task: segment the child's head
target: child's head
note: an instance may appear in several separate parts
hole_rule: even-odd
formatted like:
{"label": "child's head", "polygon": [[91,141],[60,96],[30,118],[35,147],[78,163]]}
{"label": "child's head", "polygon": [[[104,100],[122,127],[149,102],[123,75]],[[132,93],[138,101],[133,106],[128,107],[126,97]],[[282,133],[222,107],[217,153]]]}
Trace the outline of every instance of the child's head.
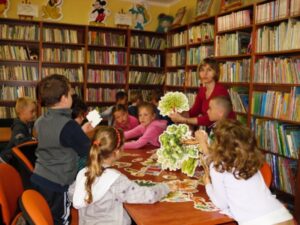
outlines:
{"label": "child's head", "polygon": [[158,106],[158,103],[163,95],[163,92],[160,90],[152,90],[151,93],[150,97],[150,101],[153,105]]}
{"label": "child's head", "polygon": [[141,91],[137,90],[134,90],[130,92],[130,100],[129,98],[130,103],[138,105],[144,101],[143,98]]}
{"label": "child's head", "polygon": [[113,111],[112,109],[112,113],[116,122],[119,124],[125,125],[128,121],[128,111],[125,105],[117,104],[119,105],[114,106]]}
{"label": "child's head", "polygon": [[36,118],[36,112],[37,108],[36,101],[35,101],[29,97],[28,97],[24,96],[26,97],[21,97],[17,99],[15,107],[16,113],[19,119],[26,123],[29,122],[33,122]]}
{"label": "child's head", "polygon": [[154,119],[155,121],[156,116],[155,107],[153,104],[146,102],[142,103],[141,103],[138,108],[138,116],[140,124],[144,125],[145,126],[149,125]]}
{"label": "child's head", "polygon": [[214,58],[209,57],[204,59],[200,62],[200,63],[197,68],[197,74],[199,74],[200,78],[200,80],[204,83],[211,80],[211,79],[215,81],[216,83],[219,79],[220,71],[219,66],[217,62]]}
{"label": "child's head", "polygon": [[39,84],[39,92],[41,97],[42,103],[46,106],[50,107],[63,108],[71,108],[72,102],[71,91],[71,87],[69,81],[65,76],[56,74],[53,74],[42,79]]}
{"label": "child's head", "polygon": [[72,119],[73,119],[80,125],[82,124],[85,118],[87,113],[88,113],[88,108],[86,104],[84,103],[82,99],[81,100],[77,94],[73,94],[72,97],[72,107],[71,105],[72,113]]}
{"label": "child's head", "polygon": [[230,98],[225,96],[216,96],[209,101],[209,107],[207,113],[210,121],[218,121],[222,119],[226,119],[231,111],[232,111],[232,104]]}
{"label": "child's head", "polygon": [[235,120],[230,120],[228,119],[219,121],[214,129],[214,140],[209,150],[209,158],[213,163],[217,171],[222,172],[226,171],[232,173],[238,179],[247,179],[251,177],[260,169],[263,164],[263,155],[259,149],[258,149],[254,134],[251,130],[240,122]]}
{"label": "child's head", "polygon": [[116,94],[116,104],[120,104],[127,105],[128,100],[128,96],[127,93],[126,93],[123,91],[118,91]]}
{"label": "child's head", "polygon": [[106,166],[111,166],[105,164],[109,158],[112,162],[116,160],[120,157],[120,151],[122,150],[124,143],[124,135],[121,129],[119,129],[112,127],[103,127],[105,126],[99,128],[93,137],[92,146],[90,150],[88,159],[87,164],[87,170],[85,174],[87,178],[85,187],[88,195],[85,200],[89,205],[93,200],[91,189],[92,185],[96,178],[102,175],[103,170],[102,168]]}

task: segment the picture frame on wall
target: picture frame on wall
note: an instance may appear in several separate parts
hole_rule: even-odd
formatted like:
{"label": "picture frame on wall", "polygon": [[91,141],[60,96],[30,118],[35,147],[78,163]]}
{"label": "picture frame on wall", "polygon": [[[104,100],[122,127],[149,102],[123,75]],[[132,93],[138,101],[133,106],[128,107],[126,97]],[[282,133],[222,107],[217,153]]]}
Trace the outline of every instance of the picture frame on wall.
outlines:
{"label": "picture frame on wall", "polygon": [[197,0],[196,5],[196,19],[207,16],[209,15],[209,11],[211,7],[212,1],[214,0]]}
{"label": "picture frame on wall", "polygon": [[242,0],[222,0],[221,6],[221,10],[224,11],[237,7],[241,6],[242,4]]}
{"label": "picture frame on wall", "polygon": [[176,13],[172,24],[172,27],[180,26],[185,15],[186,11],[186,7],[185,6],[180,8],[179,8]]}

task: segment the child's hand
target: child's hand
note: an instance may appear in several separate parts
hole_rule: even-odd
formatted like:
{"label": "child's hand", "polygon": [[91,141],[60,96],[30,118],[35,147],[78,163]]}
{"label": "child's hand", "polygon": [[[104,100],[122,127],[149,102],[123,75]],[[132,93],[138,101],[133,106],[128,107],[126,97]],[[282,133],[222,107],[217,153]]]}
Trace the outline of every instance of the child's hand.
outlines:
{"label": "child's hand", "polygon": [[84,132],[84,133],[88,133],[92,131],[94,129],[92,125],[90,124],[93,122],[88,122],[86,123],[81,127]]}
{"label": "child's hand", "polygon": [[203,179],[204,185],[206,185],[211,183],[211,181],[209,173],[205,172],[204,177],[203,175]]}
{"label": "child's hand", "polygon": [[197,130],[195,133],[195,138],[199,144],[201,149],[205,155],[206,154],[208,153],[208,137],[207,133],[203,130]]}

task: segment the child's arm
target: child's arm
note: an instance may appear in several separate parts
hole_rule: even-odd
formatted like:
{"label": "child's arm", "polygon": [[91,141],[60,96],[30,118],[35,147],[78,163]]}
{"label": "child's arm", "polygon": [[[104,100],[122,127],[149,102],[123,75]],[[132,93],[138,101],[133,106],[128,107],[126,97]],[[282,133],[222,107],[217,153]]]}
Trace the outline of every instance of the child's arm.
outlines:
{"label": "child's arm", "polygon": [[145,128],[141,125],[138,126],[128,131],[126,131],[124,132],[125,140],[127,140],[141,136],[145,130]]}
{"label": "child's arm", "polygon": [[114,191],[117,197],[120,202],[129,203],[130,203],[152,204],[158,201],[168,194],[170,191],[167,185],[165,184],[158,184],[152,187],[140,186],[133,181],[129,180],[125,175],[121,175],[120,177],[114,186]]}
{"label": "child's arm", "polygon": [[208,153],[208,137],[207,133],[203,130],[197,130],[195,133],[195,138],[199,144],[200,146],[200,148],[205,155],[209,154]]}
{"label": "child's arm", "polygon": [[29,132],[28,128],[24,125],[15,125],[12,130],[12,137],[11,144],[12,142],[13,146],[16,146],[27,141],[33,140],[33,137]]}
{"label": "child's arm", "polygon": [[[137,149],[142,147],[146,145],[151,140],[155,138],[157,138],[156,131],[155,127],[152,127],[151,124],[144,130],[144,133],[142,132],[139,134],[142,135],[138,140],[134,141],[126,142],[124,145],[124,149]],[[136,128],[132,129],[135,130],[135,129]],[[140,127],[139,125],[138,127]],[[130,132],[129,130],[128,132]]]}
{"label": "child's arm", "polygon": [[215,170],[211,164],[209,169],[210,173],[211,183],[209,183],[205,184],[205,187],[207,194],[212,202],[213,202],[213,204],[221,210],[228,211],[227,208],[229,207],[227,201],[228,203],[227,198],[228,194],[225,189],[224,182],[224,173],[220,173]]}

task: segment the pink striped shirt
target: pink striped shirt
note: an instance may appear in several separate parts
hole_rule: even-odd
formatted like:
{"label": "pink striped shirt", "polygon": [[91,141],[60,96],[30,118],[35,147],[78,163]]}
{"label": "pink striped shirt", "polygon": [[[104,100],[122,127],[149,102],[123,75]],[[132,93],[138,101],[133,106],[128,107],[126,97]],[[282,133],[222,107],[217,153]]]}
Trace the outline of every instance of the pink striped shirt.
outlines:
{"label": "pink striped shirt", "polygon": [[146,127],[141,124],[134,128],[134,129],[127,131],[124,133],[125,137],[125,141],[126,140],[139,137],[138,139],[134,141],[126,142],[124,146],[124,149],[137,149],[142,147],[148,144],[150,144],[156,147],[157,147],[161,146],[158,140],[159,135],[163,133],[167,126],[167,121],[165,120],[154,120]]}

